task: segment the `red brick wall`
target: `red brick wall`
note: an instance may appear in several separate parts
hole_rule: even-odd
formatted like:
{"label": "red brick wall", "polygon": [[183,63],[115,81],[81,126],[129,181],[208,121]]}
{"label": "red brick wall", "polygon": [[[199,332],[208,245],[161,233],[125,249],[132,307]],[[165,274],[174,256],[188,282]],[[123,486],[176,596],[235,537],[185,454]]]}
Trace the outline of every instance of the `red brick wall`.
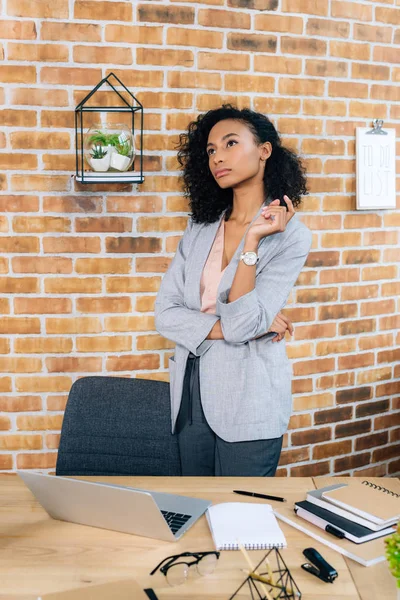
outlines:
{"label": "red brick wall", "polygon": [[[343,473],[373,475],[400,473],[399,247],[400,210],[355,212],[355,126],[370,126],[373,118],[383,118],[386,126],[400,129],[400,1],[280,0],[129,1],[3,0],[1,21],[0,120],[3,126],[0,136],[0,328],[0,471],[18,468],[54,469],[64,406],[72,381],[87,374],[167,378],[167,360],[173,345],[154,332],[154,297],[186,223],[187,206],[180,193],[174,147],[179,133],[194,115],[228,100],[269,114],[288,145],[306,157],[311,192],[302,209],[302,219],[314,232],[314,247],[286,310],[295,323],[294,341],[287,347],[294,367],[294,411],[281,460],[280,475],[317,475]],[[119,74],[145,106],[146,182],[137,189],[126,186],[78,186],[74,180],[73,110],[75,105],[110,69]]]}

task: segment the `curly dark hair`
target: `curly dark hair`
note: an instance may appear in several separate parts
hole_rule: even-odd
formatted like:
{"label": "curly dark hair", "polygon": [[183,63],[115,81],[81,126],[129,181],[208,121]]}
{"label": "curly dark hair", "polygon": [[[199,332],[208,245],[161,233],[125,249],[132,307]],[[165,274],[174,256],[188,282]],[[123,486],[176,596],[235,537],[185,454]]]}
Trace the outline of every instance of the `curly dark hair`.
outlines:
{"label": "curly dark hair", "polygon": [[307,194],[305,169],[302,164],[300,157],[290,150],[282,146],[279,134],[267,116],[246,108],[240,109],[230,104],[225,104],[218,108],[198,116],[196,120],[189,123],[187,132],[180,134],[177,159],[183,170],[182,176],[185,196],[188,197],[193,221],[199,223],[212,223],[219,219],[222,213],[226,209],[226,219],[230,217],[233,201],[233,192],[231,188],[221,189],[210,172],[209,163],[209,158],[206,151],[209,133],[213,126],[221,120],[232,119],[238,120],[248,126],[255,138],[258,145],[269,141],[272,146],[272,154],[266,162],[264,176],[265,188],[272,199],[279,198],[282,204],[285,193],[292,201],[295,207],[301,203],[301,196]]}

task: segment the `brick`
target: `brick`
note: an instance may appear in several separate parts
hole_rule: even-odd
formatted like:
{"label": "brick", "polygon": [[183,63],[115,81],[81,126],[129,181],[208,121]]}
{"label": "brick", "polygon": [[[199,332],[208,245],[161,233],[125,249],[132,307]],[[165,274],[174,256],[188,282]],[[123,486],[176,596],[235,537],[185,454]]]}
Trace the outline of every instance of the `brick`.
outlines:
{"label": "brick", "polygon": [[295,341],[304,340],[323,338],[330,338],[336,336],[336,323],[325,323],[323,324],[312,325],[304,326],[297,326],[295,330]]}
{"label": "brick", "polygon": [[336,392],[336,403],[341,404],[352,402],[358,402],[368,400],[372,398],[372,388],[367,386],[368,387],[362,387],[340,390]]}
{"label": "brick", "polygon": [[356,421],[348,423],[343,423],[336,426],[335,429],[334,437],[337,438],[352,436],[354,436],[371,431],[372,425],[370,418],[362,421]]}
{"label": "brick", "polygon": [[227,42],[227,48],[231,50],[237,50],[247,52],[252,52],[275,53],[277,45],[277,40],[276,36],[259,34],[235,33],[228,33]]}
{"label": "brick", "polygon": [[36,111],[23,110],[5,109],[0,111],[0,119],[3,125],[7,127],[35,127],[37,123]]}
{"label": "brick", "polygon": [[337,354],[341,353],[354,352],[356,349],[356,339],[354,338],[352,339],[345,339],[330,341],[322,342],[318,342],[316,346],[316,356],[325,356],[331,354]]}
{"label": "brick", "polygon": [[302,222],[309,228],[314,231],[337,229],[341,227],[341,216],[339,215],[320,216],[312,215],[303,215],[302,218]]}
{"label": "brick", "polygon": [[109,253],[157,253],[161,252],[162,244],[161,238],[149,237],[128,237],[116,238],[106,238],[106,251]]}
{"label": "brick", "polygon": [[[325,161],[324,168],[324,173],[331,174],[343,173],[344,174],[353,174],[356,168],[355,164],[355,159],[343,159],[345,160],[337,159],[328,160]],[[336,131],[333,133],[336,135]]]}
{"label": "brick", "polygon": [[[136,55],[136,61],[138,65],[145,64],[167,66],[179,66],[177,65],[188,67],[192,66],[194,62],[194,57],[192,52],[188,50],[160,49],[148,48],[137,48]],[[172,104],[170,108],[173,108]]]}
{"label": "brick", "polygon": [[62,425],[63,415],[40,415],[36,416],[28,415],[18,415],[17,418],[17,430],[22,431],[30,431],[53,430],[60,430]]}
{"label": "brick", "polygon": [[45,83],[48,83],[64,85],[69,85],[73,78],[75,85],[96,85],[102,77],[100,69],[73,68],[69,67],[41,67],[40,80]]}
{"label": "brick", "polygon": [[333,0],[331,6],[331,17],[341,18],[352,19],[359,21],[371,21],[373,16],[372,12],[373,10],[372,6],[365,5],[349,1],[339,0]]}
{"label": "brick", "polygon": [[378,465],[368,468],[359,470],[354,472],[354,476],[365,477],[380,477],[385,476],[387,475],[386,470],[386,465],[384,464],[380,464],[382,465]]}
{"label": "brick", "polygon": [[398,86],[380,85],[371,85],[371,99],[378,99],[383,101],[387,101],[400,102],[400,90]]}
{"label": "brick", "polygon": [[315,321],[315,307],[297,307],[295,308],[286,308],[282,311],[284,315],[286,315],[292,322],[296,323],[300,322]]}
{"label": "brick", "polygon": [[14,277],[10,278],[6,277],[0,277],[0,291],[4,293],[35,293],[39,292],[39,287],[37,278],[22,278]]}
{"label": "brick", "polygon": [[16,153],[0,153],[0,167],[4,170],[21,170],[21,164],[24,170],[33,170],[37,169],[38,164],[37,160],[37,156],[33,154],[28,154]]}
{"label": "brick", "polygon": [[100,333],[102,330],[100,320],[96,318],[80,317],[76,317],[72,318],[50,318],[46,319],[46,333],[51,334],[75,334],[96,333]]}
{"label": "brick", "polygon": [[355,101],[349,103],[349,116],[355,117],[370,118],[377,118],[376,115],[381,114],[383,109],[382,103],[377,104]]}
{"label": "brick", "polygon": [[[303,19],[300,17],[294,17],[278,14],[280,15],[274,15],[269,13],[267,14],[260,14],[255,16],[254,24],[254,29],[263,31],[299,34],[303,34]],[[241,29],[246,27],[240,26]],[[225,28],[228,25],[224,24]]]}
{"label": "brick", "polygon": [[382,315],[380,314],[394,313],[396,309],[395,308],[395,302],[393,298],[389,300],[382,300],[375,302],[361,303],[360,315],[363,316]]}
{"label": "brick", "polygon": [[121,297],[123,296],[113,297],[108,296],[105,298],[77,298],[76,303],[76,308],[79,313],[117,313],[131,312],[131,297]]}
{"label": "brick", "polygon": [[93,372],[97,373],[101,372],[102,366],[102,361],[101,357],[83,357],[52,357],[46,358],[46,366],[48,374],[57,372],[61,373],[74,372]]}
{"label": "brick", "polygon": [[101,20],[123,21],[132,22],[132,6],[130,3],[122,2],[94,1],[76,0],[74,4],[74,19],[87,19],[93,21],[94,17],[96,21]]}
{"label": "brick", "polygon": [[271,11],[276,10],[278,5],[277,0],[228,0],[228,6],[235,8],[243,8],[248,10],[252,10],[252,9],[256,10]]}
{"label": "brick", "polygon": [[[376,397],[388,396],[398,394],[400,391],[400,381],[394,381],[392,382],[383,384],[376,387],[376,392],[375,390]],[[400,418],[400,413],[399,416]]]}
{"label": "brick", "polygon": [[284,450],[281,453],[279,463],[281,465],[286,465],[298,462],[309,460],[310,457],[309,448],[296,448],[298,449]]}
{"label": "brick", "polygon": [[[281,78],[279,82],[278,90],[280,94],[288,95],[315,96],[323,96],[324,81],[315,79],[303,79],[285,78]],[[314,154],[315,152],[303,152]]]}
{"label": "brick", "polygon": [[388,465],[388,474],[391,475],[395,475],[399,473],[400,471],[400,458],[399,460],[395,460],[390,462]]}
{"label": "brick", "polygon": [[136,299],[135,308],[136,311],[141,312],[154,312],[156,296],[141,296]]}
{"label": "brick", "polygon": [[31,450],[36,449],[42,449],[42,436],[40,435],[8,434],[10,435],[2,435],[0,438],[0,449],[5,450],[12,450],[27,449]]}
{"label": "brick", "polygon": [[[12,89],[11,98],[12,105],[46,106],[44,107],[55,106],[68,106],[68,94],[67,90],[53,89],[22,88]],[[14,70],[16,67],[12,66]]]}
{"label": "brick", "polygon": [[19,333],[20,334],[29,334],[40,333],[40,320],[36,318],[22,317],[5,317],[3,316],[0,322],[0,333],[7,334]]}
{"label": "brick", "polygon": [[168,29],[167,36],[167,43],[173,45],[179,45],[193,47],[198,47],[218,49],[223,47],[223,32],[213,32],[209,30],[202,30],[196,31],[184,28],[176,28],[172,27]]}
{"label": "brick", "polygon": [[11,429],[11,422],[8,416],[0,416],[0,431],[7,431]]}
{"label": "brick", "polygon": [[11,470],[13,467],[13,461],[12,456],[11,454],[8,454],[0,456],[0,470]]}
{"label": "brick", "polygon": [[134,371],[142,369],[158,369],[160,366],[160,359],[158,354],[135,354],[130,356],[110,357],[106,360],[106,371]]}
{"label": "brick", "polygon": [[355,381],[355,377],[354,372],[349,371],[345,373],[341,373],[334,375],[328,375],[317,378],[316,383],[316,389],[320,390],[327,389],[342,387],[346,387],[350,385],[354,385]]}
{"label": "brick", "polygon": [[309,410],[313,408],[319,408],[323,407],[332,406],[334,402],[333,395],[329,393],[322,394],[310,395],[294,398],[294,411]]}
{"label": "brick", "polygon": [[[301,134],[316,135],[322,133],[323,125],[322,120],[312,119],[286,118],[280,118],[278,122],[278,129],[282,135],[293,134]],[[306,215],[302,217],[302,221],[312,229],[324,228],[324,217]],[[309,158],[308,167],[308,171],[310,171],[310,159]],[[327,227],[327,223],[325,223],[325,228]],[[270,90],[273,91],[274,87]],[[273,83],[274,79],[272,79]]]}
{"label": "brick", "polygon": [[56,451],[51,453],[41,453],[19,454],[17,456],[17,469],[45,469],[52,468],[56,467],[57,455]]}
{"label": "brick", "polygon": [[400,348],[394,348],[394,349],[378,352],[378,363],[389,363],[400,362]]}
{"label": "brick", "polygon": [[341,301],[352,300],[367,299],[377,297],[378,295],[378,285],[364,285],[362,286],[348,286],[342,287],[341,292]]}
{"label": "brick", "polygon": [[[290,75],[299,75],[302,71],[301,62],[301,58],[275,56],[273,61],[265,61],[265,57],[260,55],[254,55],[254,70],[257,71],[272,73],[280,73]],[[256,100],[255,108],[260,111],[262,106],[264,106],[263,102],[272,107],[268,109],[264,108],[265,112],[288,114],[295,114],[299,113],[296,109],[300,100],[288,98],[287,99],[273,98],[261,98]],[[284,110],[283,105],[287,106],[287,111]]]}
{"label": "brick", "polygon": [[[46,236],[43,240],[43,252],[52,254],[57,253],[99,253],[101,245],[99,238],[91,237],[74,237],[70,236],[66,237],[56,237]],[[95,288],[91,287],[91,281],[87,280],[87,288],[85,282],[81,280],[82,289],[92,293],[98,291],[98,287],[93,284]],[[59,281],[58,282],[63,288],[63,283]]]}
{"label": "brick", "polygon": [[14,314],[51,314],[72,313],[72,300],[69,298],[62,298],[52,297],[50,304],[48,298],[26,298],[15,298],[14,303]]}
{"label": "brick", "polygon": [[398,64],[398,49],[393,47],[383,46],[375,46],[373,50],[373,60],[377,62],[392,63]]}
{"label": "brick", "polygon": [[290,12],[304,14],[309,14],[323,16],[328,16],[329,6],[327,0],[321,0],[317,3],[313,0],[282,0],[282,6],[281,10],[284,12]]}
{"label": "brick", "polygon": [[296,297],[296,301],[299,303],[314,303],[329,302],[334,301],[338,299],[338,288],[315,288],[313,289],[305,289],[297,290]]}
{"label": "brick", "polygon": [[25,21],[7,20],[3,20],[0,24],[0,39],[7,39],[32,40],[37,38],[36,25],[34,21]]}
{"label": "brick", "polygon": [[46,0],[8,0],[7,5],[7,14],[11,16],[43,18],[68,19],[69,11],[68,0],[55,0],[49,4]]}
{"label": "brick", "polygon": [[326,424],[340,421],[344,421],[352,418],[352,414],[353,410],[351,406],[345,406],[343,407],[314,412],[314,421],[315,425]]}
{"label": "brick", "polygon": [[273,92],[275,88],[275,80],[273,77],[259,76],[240,74],[225,74],[225,91],[249,92],[264,93]]}
{"label": "brick", "polygon": [[371,280],[394,279],[397,277],[397,267],[394,265],[390,266],[378,267],[367,267],[362,270],[362,280],[365,281]]}
{"label": "brick", "polygon": [[359,339],[359,346],[360,350],[366,350],[379,348],[393,345],[393,336],[390,332],[389,334],[384,334],[372,336],[364,336]]}
{"label": "brick", "polygon": [[[72,41],[97,42],[101,41],[101,26],[98,24],[74,23],[70,22],[50,22],[45,20],[41,22],[41,40],[62,41]],[[121,39],[122,43],[125,40]]]}
{"label": "brick", "polygon": [[10,42],[8,45],[8,56],[9,60],[23,61],[30,60],[28,61],[53,62],[64,62],[69,60],[69,50],[66,45],[56,44],[49,45],[47,44],[22,44]]}
{"label": "brick", "polygon": [[68,396],[66,395],[61,395],[59,396],[48,396],[47,401],[47,410],[54,411],[64,411],[67,402]]}
{"label": "brick", "polygon": [[73,60],[77,63],[98,63],[102,64],[106,63],[128,65],[132,65],[132,52],[130,48],[122,47],[106,47],[105,45],[99,46],[87,46],[89,45],[82,46],[76,45],[73,49]]}
{"label": "brick", "polygon": [[117,258],[82,258],[76,260],[75,269],[76,273],[85,274],[101,274],[112,273],[116,274],[129,273],[131,272],[131,259]]}
{"label": "brick", "polygon": [[163,28],[160,26],[147,26],[119,25],[111,24],[105,26],[105,40],[112,42],[138,44],[144,45],[149,44],[162,44],[162,37]]}
{"label": "brick", "polygon": [[310,427],[311,425],[311,414],[307,414],[303,413],[305,414],[292,415],[289,422],[288,429],[297,429],[305,427]]}
{"label": "brick", "polygon": [[42,399],[38,396],[0,396],[0,412],[23,412],[28,411],[30,412],[35,411],[40,411],[42,408]]}
{"label": "brick", "polygon": [[313,391],[313,383],[312,379],[308,379],[302,378],[304,379],[294,379],[292,382],[292,392],[293,394],[297,394],[309,392]]}
{"label": "brick", "polygon": [[154,316],[134,316],[130,317],[120,316],[115,316],[113,317],[107,317],[104,319],[105,327],[106,331],[120,332],[131,331],[155,331],[154,322]]}
{"label": "brick", "polygon": [[[195,73],[187,71],[171,71],[168,75],[168,84],[169,88],[200,88],[211,90],[220,90],[222,85],[221,80],[221,75],[218,73],[201,73],[199,72]],[[186,126],[189,121],[185,116]]]}
{"label": "brick", "polygon": [[185,24],[194,24],[194,9],[190,7],[178,6],[172,6],[145,4],[139,4],[137,7],[137,11],[138,21],[145,22],[173,23],[182,25]]}
{"label": "brick", "polygon": [[394,444],[396,445],[391,445],[384,448],[380,448],[373,451],[372,456],[372,462],[380,462],[389,460],[391,458],[399,458],[400,454],[400,444]]}
{"label": "brick", "polygon": [[379,321],[379,325],[381,330],[392,329],[397,329],[397,331],[400,327],[400,314],[396,314],[396,315],[385,317],[380,318]]}
{"label": "brick", "polygon": [[361,454],[355,454],[338,459],[334,461],[334,472],[337,473],[344,471],[350,470],[356,468],[366,465],[370,464],[370,453],[365,453]]}
{"label": "brick", "polygon": [[58,449],[60,440],[60,434],[47,434],[46,437],[46,445],[48,449]]}
{"label": "brick", "polygon": [[38,336],[34,337],[16,338],[14,348],[15,353],[20,353],[27,354],[32,353],[36,354],[63,353],[70,353],[73,349],[72,339],[64,337],[40,337]]}
{"label": "brick", "polygon": [[362,384],[371,383],[378,381],[384,380],[391,379],[392,375],[392,371],[391,367],[385,367],[383,368],[373,369],[369,369],[363,372],[357,373],[357,384],[362,385]]}
{"label": "brick", "polygon": [[398,429],[392,429],[390,432],[390,440],[391,444],[393,442],[400,441],[400,428],[396,428]]}
{"label": "brick", "polygon": [[306,31],[307,36],[322,36],[326,38],[333,38],[337,37],[342,38],[349,38],[350,24],[345,21],[331,20],[314,18],[310,18],[307,20]]}
{"label": "brick", "polygon": [[355,22],[353,32],[353,37],[355,40],[366,41],[377,43],[381,42],[386,43],[391,43],[392,35],[392,28],[390,27],[378,26],[356,23]]}
{"label": "brick", "polygon": [[132,336],[110,336],[88,337],[80,336],[76,341],[78,352],[124,352],[132,350]]}
{"label": "brick", "polygon": [[284,54],[298,54],[304,56],[325,56],[327,51],[327,46],[326,41],[315,39],[309,39],[302,37],[296,37],[292,36],[290,37],[282,36],[281,41],[281,49]]}
{"label": "brick", "polygon": [[12,148],[19,149],[69,149],[71,142],[69,133],[59,132],[54,132],[50,133],[44,132],[18,131],[10,134],[10,139]]}
{"label": "brick", "polygon": [[355,441],[355,450],[358,451],[367,449],[386,444],[388,441],[388,431],[383,431],[376,434],[371,434],[367,436],[358,437]]}
{"label": "brick", "polygon": [[122,292],[126,293],[131,292],[154,292],[158,291],[160,285],[161,279],[160,277],[146,277],[143,276],[139,277],[113,277],[106,280],[106,292],[111,293]]}
{"label": "brick", "polygon": [[339,259],[340,255],[339,252],[330,251],[314,252],[313,251],[308,255],[305,266],[308,267],[318,267],[322,266],[324,267],[331,266],[335,266],[339,264]]}
{"label": "brick", "polygon": [[338,305],[325,306],[319,308],[318,316],[319,320],[334,319],[338,319],[347,318],[353,316],[358,316],[358,308],[356,304],[336,304]]}
{"label": "brick", "polygon": [[339,323],[339,335],[345,335],[356,334],[375,331],[376,327],[375,319],[363,319],[361,320],[356,320]]}
{"label": "brick", "polygon": [[352,440],[345,440],[340,442],[333,442],[325,444],[317,445],[313,447],[312,456],[313,460],[319,460],[336,456],[349,453],[352,449]]}
{"label": "brick", "polygon": [[374,365],[375,359],[374,353],[369,353],[355,354],[347,356],[340,356],[338,359],[338,366],[339,370],[356,369],[370,366]]}
{"label": "brick", "polygon": [[[0,65],[0,82],[9,83],[23,83],[27,84],[36,82],[36,71],[35,67],[31,66],[7,65]],[[22,96],[21,89],[17,90],[14,90],[14,97],[17,98],[19,97],[18,91]]]}
{"label": "brick", "polygon": [[329,461],[314,463],[298,466],[291,468],[290,475],[294,477],[306,477],[321,476],[326,475],[330,473],[330,465]]}
{"label": "brick", "polygon": [[117,196],[107,195],[107,211],[110,212],[137,213],[143,213],[161,212],[162,208],[162,198],[159,196]]}
{"label": "brick", "polygon": [[156,350],[169,349],[174,347],[174,343],[166,339],[159,335],[149,335],[145,336],[137,336],[136,341],[137,350]]}
{"label": "brick", "polygon": [[301,431],[295,432],[291,434],[291,445],[303,445],[314,444],[320,442],[327,441],[331,439],[331,427],[326,427],[324,428],[314,428],[307,431]]}
{"label": "brick", "polygon": [[390,71],[389,67],[380,65],[373,65],[362,63],[353,63],[351,75],[353,79],[369,79],[373,81],[382,80],[390,81]]}
{"label": "brick", "polygon": [[375,417],[374,424],[374,430],[387,429],[396,426],[400,426],[400,413],[398,410],[396,413],[379,416]]}
{"label": "brick", "polygon": [[[334,211],[346,211],[355,210],[355,197],[349,196],[333,196],[331,195],[324,198],[323,203],[323,210],[331,212]],[[339,124],[342,125],[342,123]]]}

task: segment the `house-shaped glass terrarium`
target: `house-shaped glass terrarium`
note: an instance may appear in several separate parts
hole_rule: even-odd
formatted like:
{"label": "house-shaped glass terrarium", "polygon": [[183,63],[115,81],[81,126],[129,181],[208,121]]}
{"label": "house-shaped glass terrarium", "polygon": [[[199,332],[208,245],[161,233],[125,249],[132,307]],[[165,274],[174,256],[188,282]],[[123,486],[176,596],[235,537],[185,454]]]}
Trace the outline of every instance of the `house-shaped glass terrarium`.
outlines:
{"label": "house-shaped glass terrarium", "polygon": [[[143,171],[143,106],[113,72],[101,80],[93,89],[77,106],[75,110],[76,156],[76,178],[79,183],[140,183],[144,182]],[[106,90],[99,90],[104,84],[108,84]]]}

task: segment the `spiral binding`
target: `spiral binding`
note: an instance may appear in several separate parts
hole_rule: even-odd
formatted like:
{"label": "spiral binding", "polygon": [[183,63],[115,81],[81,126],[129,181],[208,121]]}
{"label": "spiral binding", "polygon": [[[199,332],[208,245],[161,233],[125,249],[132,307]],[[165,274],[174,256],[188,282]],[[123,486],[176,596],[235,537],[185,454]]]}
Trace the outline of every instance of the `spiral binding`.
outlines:
{"label": "spiral binding", "polygon": [[375,483],[365,480],[361,482],[363,483],[362,484],[369,486],[378,491],[382,491],[382,492],[393,496],[394,497],[400,497],[400,494],[394,492],[382,486],[374,484]]}
{"label": "spiral binding", "polygon": [[[281,548],[279,549],[285,548],[285,545],[281,543],[275,544],[269,544],[261,543],[263,544],[244,543],[243,545],[246,550],[257,550],[264,549]],[[225,544],[218,549],[220,550],[238,550],[239,548],[238,543],[232,544]]]}

